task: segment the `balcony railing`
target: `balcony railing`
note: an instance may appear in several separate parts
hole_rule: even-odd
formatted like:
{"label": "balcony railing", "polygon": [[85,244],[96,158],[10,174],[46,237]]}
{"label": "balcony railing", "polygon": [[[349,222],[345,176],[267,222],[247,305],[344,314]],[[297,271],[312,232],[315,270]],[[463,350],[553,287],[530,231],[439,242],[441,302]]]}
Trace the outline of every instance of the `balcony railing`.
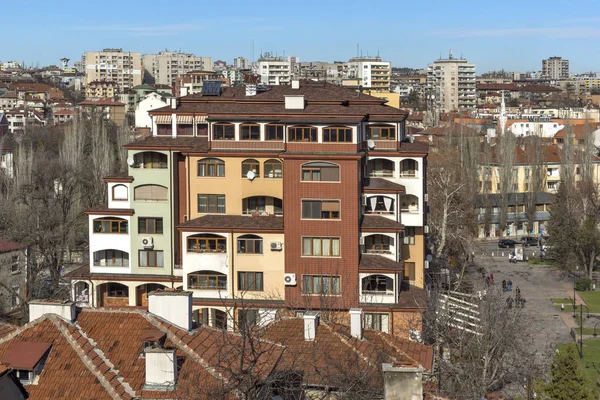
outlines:
{"label": "balcony railing", "polygon": [[372,170],[369,172],[369,176],[372,177],[393,177],[394,175],[394,170],[387,170],[383,169],[381,170]]}
{"label": "balcony railing", "polygon": [[94,261],[94,267],[129,267],[129,262],[124,260],[104,260],[100,261]]}
{"label": "balcony railing", "polygon": [[392,254],[392,252],[390,248],[390,245],[386,244],[380,244],[376,245],[366,246],[365,249],[364,253],[369,254]]}

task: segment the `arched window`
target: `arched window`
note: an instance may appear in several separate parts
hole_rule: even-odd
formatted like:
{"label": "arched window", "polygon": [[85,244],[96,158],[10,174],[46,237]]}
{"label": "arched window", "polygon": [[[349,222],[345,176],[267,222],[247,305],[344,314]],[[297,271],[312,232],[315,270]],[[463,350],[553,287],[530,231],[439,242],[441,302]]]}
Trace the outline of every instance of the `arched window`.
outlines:
{"label": "arched window", "polygon": [[270,159],[264,162],[264,178],[282,178],[282,165],[281,161],[274,159]]}
{"label": "arched window", "polygon": [[235,140],[235,126],[230,123],[214,123],[213,126],[213,140]]}
{"label": "arched window", "polygon": [[260,140],[260,125],[252,123],[245,123],[240,126],[240,140]]}
{"label": "arched window", "polygon": [[148,184],[150,185],[141,185],[134,188],[134,200],[139,201],[168,201],[168,191],[167,187],[156,185]]}
{"label": "arched window", "polygon": [[144,152],[138,153],[134,155],[134,162],[137,167],[147,169],[166,169],[168,166],[168,159],[167,155],[158,152],[148,151]]}
{"label": "arched window", "polygon": [[225,177],[225,164],[223,160],[216,158],[205,158],[198,161],[197,166],[197,177]]}
{"label": "arched window", "polygon": [[262,237],[255,235],[244,235],[237,238],[237,253],[242,254],[263,254],[263,241]]}
{"label": "arched window", "polygon": [[327,127],[323,129],[323,142],[345,142],[352,143],[352,129],[348,127]]}
{"label": "arched window", "polygon": [[94,259],[94,267],[129,267],[129,253],[118,250],[109,249],[107,250],[100,250],[93,253]]}
{"label": "arched window", "polygon": [[394,214],[394,199],[390,197],[386,196],[372,196],[367,199],[367,203],[365,212],[368,214]]}
{"label": "arched window", "polygon": [[400,162],[400,176],[403,177],[415,177],[417,176],[418,168],[418,164],[416,160],[412,159],[406,159]]}
{"label": "arched window", "polygon": [[361,279],[362,292],[378,293],[382,294],[389,293],[393,293],[393,280],[389,277],[382,275],[371,275]]}
{"label": "arched window", "polygon": [[288,142],[317,142],[317,127],[311,127],[299,126],[297,127],[288,127]]}
{"label": "arched window", "polygon": [[395,162],[385,159],[373,159],[368,162],[369,176],[372,177],[393,177],[395,170]]}
{"label": "arched window", "polygon": [[115,201],[127,201],[128,199],[128,190],[127,186],[120,184],[121,185],[116,185],[112,187],[112,200]]}
{"label": "arched window", "polygon": [[282,141],[284,138],[284,125],[280,124],[268,124],[265,128],[265,140],[278,140]]}
{"label": "arched window", "polygon": [[417,197],[413,195],[403,195],[401,198],[401,211],[404,212],[418,212],[419,210],[419,204],[418,197]]}
{"label": "arched window", "polygon": [[302,165],[302,181],[319,181],[340,182],[340,177],[339,167],[338,165],[326,162],[310,162]]}
{"label": "arched window", "polygon": [[188,237],[187,242],[187,252],[210,253],[224,253],[227,251],[226,240],[224,237],[212,234],[201,234]]}
{"label": "arched window", "polygon": [[395,140],[396,135],[395,134],[395,127],[388,125],[370,125],[368,128],[368,138],[375,140]]}
{"label": "arched window", "polygon": [[205,290],[227,290],[227,275],[219,273],[210,271],[198,271],[193,273],[188,274],[188,289]]}
{"label": "arched window", "polygon": [[129,287],[118,283],[107,283],[106,292],[106,296],[108,297],[119,298],[125,298],[129,297]]}
{"label": "arched window", "polygon": [[242,178],[246,178],[248,173],[248,172],[252,171],[255,173],[255,177],[259,178],[260,174],[260,162],[254,159],[247,159],[242,162]]}
{"label": "arched window", "polygon": [[112,217],[107,217],[105,218],[98,218],[93,220],[93,232],[96,233],[122,234],[128,234],[128,221],[124,219],[120,218]]}

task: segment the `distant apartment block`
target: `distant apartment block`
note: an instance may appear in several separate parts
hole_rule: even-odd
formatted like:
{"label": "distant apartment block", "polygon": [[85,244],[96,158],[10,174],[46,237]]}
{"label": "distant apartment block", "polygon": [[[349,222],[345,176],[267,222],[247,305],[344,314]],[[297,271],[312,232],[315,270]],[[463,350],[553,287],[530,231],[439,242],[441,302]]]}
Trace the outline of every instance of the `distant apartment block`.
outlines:
{"label": "distant apartment block", "polygon": [[473,109],[476,105],[476,65],[468,62],[465,58],[454,58],[451,50],[448,59],[439,59],[428,65],[427,82],[431,94],[435,96],[433,105],[436,112],[446,112],[458,109]]}
{"label": "distant apartment block", "polygon": [[85,95],[86,99],[101,98],[114,98],[116,94],[118,86],[116,82],[106,81],[95,81],[90,83],[86,86]]}
{"label": "distant apartment block", "polygon": [[560,57],[553,56],[547,59],[542,60],[542,76],[547,79],[560,80],[569,78],[569,61]]}
{"label": "distant apartment block", "polygon": [[233,65],[235,69],[243,69],[241,70],[249,69],[249,66],[248,59],[243,57],[236,57],[235,59],[234,57],[234,61]]}
{"label": "distant apartment block", "polygon": [[261,84],[270,85],[286,85],[290,84],[292,72],[291,62],[283,59],[282,57],[274,56],[269,53],[266,53],[260,57],[254,67],[254,72],[261,76]]}
{"label": "distant apartment block", "polygon": [[8,61],[6,62],[0,62],[0,71],[3,71],[15,69],[21,69],[22,67],[21,63],[14,61]]}
{"label": "distant apartment block", "polygon": [[86,85],[96,81],[109,81],[117,83],[119,92],[122,92],[142,83],[142,61],[141,54],[136,52],[125,52],[121,49],[105,49],[99,52],[86,52],[82,57],[82,62],[85,66],[85,81]]}
{"label": "distant apartment block", "polygon": [[391,63],[384,61],[379,57],[355,57],[349,59],[348,66],[348,73],[350,78],[358,79],[362,88],[373,89],[383,91],[390,91]]}
{"label": "distant apartment block", "polygon": [[147,83],[160,84],[172,86],[176,79],[192,71],[212,71],[212,58],[208,57],[199,57],[192,54],[176,52],[160,52],[157,54],[151,54],[143,55],[142,59],[144,71],[144,79]]}
{"label": "distant apartment block", "polygon": [[203,82],[207,80],[220,80],[224,79],[222,76],[215,72],[207,71],[194,71],[176,79],[175,82],[175,96],[178,97],[196,93],[202,93]]}

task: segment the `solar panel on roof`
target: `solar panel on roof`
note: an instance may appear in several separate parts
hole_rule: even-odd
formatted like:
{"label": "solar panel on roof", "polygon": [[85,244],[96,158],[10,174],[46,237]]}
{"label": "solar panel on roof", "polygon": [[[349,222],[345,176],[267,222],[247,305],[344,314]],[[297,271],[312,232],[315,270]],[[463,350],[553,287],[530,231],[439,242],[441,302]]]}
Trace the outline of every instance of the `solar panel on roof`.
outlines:
{"label": "solar panel on roof", "polygon": [[205,96],[219,96],[221,93],[221,81],[206,81],[203,83],[202,90],[202,95]]}

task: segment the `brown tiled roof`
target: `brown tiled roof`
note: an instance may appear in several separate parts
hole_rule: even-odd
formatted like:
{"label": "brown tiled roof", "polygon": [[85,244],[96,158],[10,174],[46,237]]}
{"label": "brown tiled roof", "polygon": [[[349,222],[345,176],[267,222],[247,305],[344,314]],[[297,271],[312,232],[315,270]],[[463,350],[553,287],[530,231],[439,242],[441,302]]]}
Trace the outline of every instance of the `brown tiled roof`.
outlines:
{"label": "brown tiled roof", "polygon": [[0,322],[0,338],[1,338],[12,332],[17,329],[17,326],[10,324],[2,322]]}
{"label": "brown tiled roof", "polygon": [[[410,340],[401,338],[397,336],[370,330],[364,330],[363,336],[368,340],[375,343],[381,343],[382,348],[386,343],[394,349],[406,355],[410,359],[417,361],[427,372],[432,372],[434,352],[432,347]],[[381,342],[377,342],[377,336],[381,337]]]}
{"label": "brown tiled roof", "polygon": [[18,250],[27,247],[27,245],[15,242],[2,238],[0,238],[0,253],[8,252]]}
{"label": "brown tiled roof", "polygon": [[413,143],[407,142],[402,142],[398,151],[401,153],[410,153],[427,154],[429,151],[429,142],[417,141],[416,139]]}
{"label": "brown tiled roof", "polygon": [[16,369],[28,370],[32,371],[42,358],[48,351],[51,347],[51,343],[44,343],[36,341],[27,342],[25,341],[15,341],[10,349],[3,356],[1,360],[2,363]]}
{"label": "brown tiled roof", "polygon": [[517,90],[517,84],[507,83],[479,83],[476,85],[478,90],[494,90],[492,91],[509,90],[513,91]]}
{"label": "brown tiled roof", "polygon": [[178,228],[186,230],[208,229],[215,230],[229,230],[233,229],[239,232],[244,231],[277,230],[283,230],[284,222],[282,217],[270,216],[216,215],[206,215],[191,220],[178,226]]}
{"label": "brown tiled roof", "polygon": [[125,209],[110,208],[106,205],[102,205],[83,210],[84,213],[90,215],[98,214],[127,215],[133,215],[135,211],[134,209]]}
{"label": "brown tiled roof", "polygon": [[446,136],[451,134],[455,136],[463,135],[466,136],[480,136],[483,134],[478,130],[465,125],[457,124],[452,124],[452,126],[442,126],[429,128],[424,130],[419,133],[422,135]]}
{"label": "brown tiled roof", "polygon": [[150,136],[141,140],[130,143],[124,146],[124,148],[129,149],[142,150],[149,149],[170,147],[174,150],[184,150],[198,152],[208,152],[208,143],[207,139],[196,137],[180,137],[174,138],[170,136]]}
{"label": "brown tiled roof", "polygon": [[11,90],[24,91],[47,92],[52,88],[52,86],[45,84],[34,83],[30,83],[16,82],[17,83],[12,83],[8,85]]}
{"label": "brown tiled roof", "polygon": [[114,173],[114,174],[103,178],[105,182],[114,181],[124,181],[131,182],[135,179],[131,176],[129,176],[128,171],[122,171],[120,172]]}
{"label": "brown tiled roof", "polygon": [[399,295],[399,300],[398,304],[400,308],[415,308],[424,309],[427,307],[428,301],[429,296],[426,290],[413,285],[409,285],[403,282]]}
{"label": "brown tiled roof", "polygon": [[528,84],[530,85],[525,85],[518,87],[518,91],[521,92],[532,92],[544,93],[559,92],[562,90],[560,89],[549,85],[537,84]]}
{"label": "brown tiled roof", "polygon": [[402,185],[393,182],[383,178],[366,178],[365,181],[364,189],[371,191],[384,191],[401,192],[405,192],[405,187]]}
{"label": "brown tiled roof", "polygon": [[72,115],[76,113],[72,110],[59,110],[55,112],[54,111],[53,115]]}
{"label": "brown tiled roof", "polygon": [[398,222],[391,219],[387,218],[377,215],[364,215],[361,226],[361,230],[374,230],[378,229],[400,231],[404,229],[404,226]]}
{"label": "brown tiled roof", "polygon": [[115,101],[112,99],[100,99],[96,100],[88,100],[78,103],[79,106],[125,106],[125,103],[120,103],[122,102]]}
{"label": "brown tiled roof", "polygon": [[585,139],[586,135],[591,133],[599,129],[600,129],[600,122],[593,122],[586,124],[570,124],[565,127],[555,134],[554,138],[565,138],[569,129],[571,131],[576,139]]}
{"label": "brown tiled roof", "polygon": [[380,255],[370,254],[363,254],[360,261],[359,266],[359,272],[366,271],[366,272],[381,271],[393,271],[398,272],[404,270],[404,262],[396,262],[386,257]]}

